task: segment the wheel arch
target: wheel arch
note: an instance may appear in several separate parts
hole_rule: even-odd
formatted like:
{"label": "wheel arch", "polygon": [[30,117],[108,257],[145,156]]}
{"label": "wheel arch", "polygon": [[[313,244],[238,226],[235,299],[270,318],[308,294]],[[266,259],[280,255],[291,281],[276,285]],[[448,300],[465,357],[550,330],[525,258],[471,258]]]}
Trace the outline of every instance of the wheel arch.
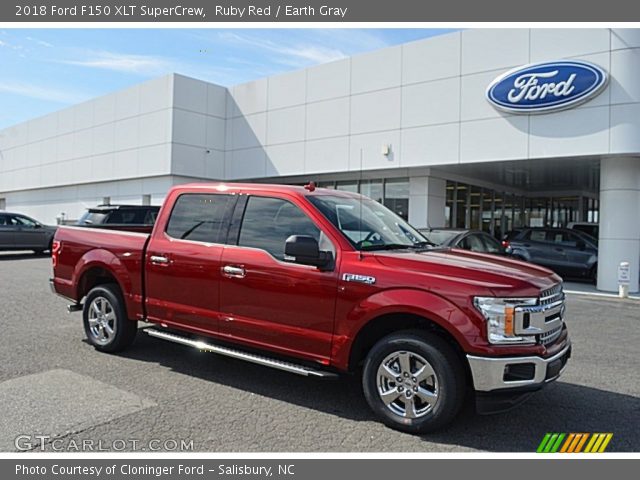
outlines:
{"label": "wheel arch", "polygon": [[117,285],[124,302],[125,311],[129,314],[135,309],[130,296],[126,293],[131,291],[132,283],[129,272],[116,255],[106,250],[100,249],[88,251],[78,262],[74,274],[76,294],[76,299],[79,304],[91,289],[99,285],[107,284],[111,283]]}

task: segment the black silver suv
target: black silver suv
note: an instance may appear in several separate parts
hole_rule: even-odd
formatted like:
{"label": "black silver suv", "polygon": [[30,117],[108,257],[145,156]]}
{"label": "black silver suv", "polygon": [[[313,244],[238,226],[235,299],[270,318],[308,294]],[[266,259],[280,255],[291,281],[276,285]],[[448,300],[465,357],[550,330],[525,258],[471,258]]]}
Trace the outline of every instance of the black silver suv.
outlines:
{"label": "black silver suv", "polygon": [[76,225],[88,227],[113,228],[118,228],[118,226],[127,226],[128,229],[138,227],[143,230],[148,229],[153,226],[157,217],[160,207],[147,205],[99,205],[88,209],[76,223]]}

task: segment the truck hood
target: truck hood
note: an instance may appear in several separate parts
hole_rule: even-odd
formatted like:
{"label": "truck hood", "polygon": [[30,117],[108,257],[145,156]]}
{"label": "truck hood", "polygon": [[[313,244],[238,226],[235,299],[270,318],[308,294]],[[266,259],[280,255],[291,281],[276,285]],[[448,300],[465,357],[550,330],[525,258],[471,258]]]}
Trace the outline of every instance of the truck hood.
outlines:
{"label": "truck hood", "polygon": [[488,288],[496,295],[500,295],[506,292],[509,296],[536,293],[563,281],[558,276],[548,269],[529,263],[500,256],[471,252],[466,250],[447,248],[435,248],[431,250],[418,251],[404,250],[375,252],[376,259],[387,267],[415,272]]}

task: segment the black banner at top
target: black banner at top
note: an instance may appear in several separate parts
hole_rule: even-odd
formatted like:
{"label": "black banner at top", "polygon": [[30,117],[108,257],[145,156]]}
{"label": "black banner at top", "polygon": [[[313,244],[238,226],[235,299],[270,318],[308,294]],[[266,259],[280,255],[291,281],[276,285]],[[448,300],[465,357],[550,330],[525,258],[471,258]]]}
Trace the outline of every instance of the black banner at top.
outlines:
{"label": "black banner at top", "polygon": [[392,0],[288,0],[284,2],[265,0],[228,0],[224,1],[198,0],[58,0],[51,1],[35,0],[3,0],[0,4],[0,22],[217,22],[469,22],[629,22],[640,21],[640,4],[627,0],[611,0],[595,3],[561,0],[536,0],[532,2],[515,2],[511,0],[484,0],[480,1],[462,0]]}

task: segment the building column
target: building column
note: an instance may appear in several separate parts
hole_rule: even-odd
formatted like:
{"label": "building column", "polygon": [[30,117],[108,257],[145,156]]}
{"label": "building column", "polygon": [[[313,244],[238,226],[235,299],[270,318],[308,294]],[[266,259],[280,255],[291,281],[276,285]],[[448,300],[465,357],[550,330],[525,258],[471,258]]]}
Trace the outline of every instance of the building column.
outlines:
{"label": "building column", "polygon": [[409,178],[409,223],[417,228],[439,228],[445,226],[446,184],[446,180],[430,176],[418,176]]}
{"label": "building column", "polygon": [[600,177],[599,238],[597,289],[607,291],[617,291],[618,287],[617,278],[617,270],[620,262],[629,262],[631,278],[629,292],[639,292],[640,238],[640,158],[633,157],[623,158],[605,158],[601,160]]}

